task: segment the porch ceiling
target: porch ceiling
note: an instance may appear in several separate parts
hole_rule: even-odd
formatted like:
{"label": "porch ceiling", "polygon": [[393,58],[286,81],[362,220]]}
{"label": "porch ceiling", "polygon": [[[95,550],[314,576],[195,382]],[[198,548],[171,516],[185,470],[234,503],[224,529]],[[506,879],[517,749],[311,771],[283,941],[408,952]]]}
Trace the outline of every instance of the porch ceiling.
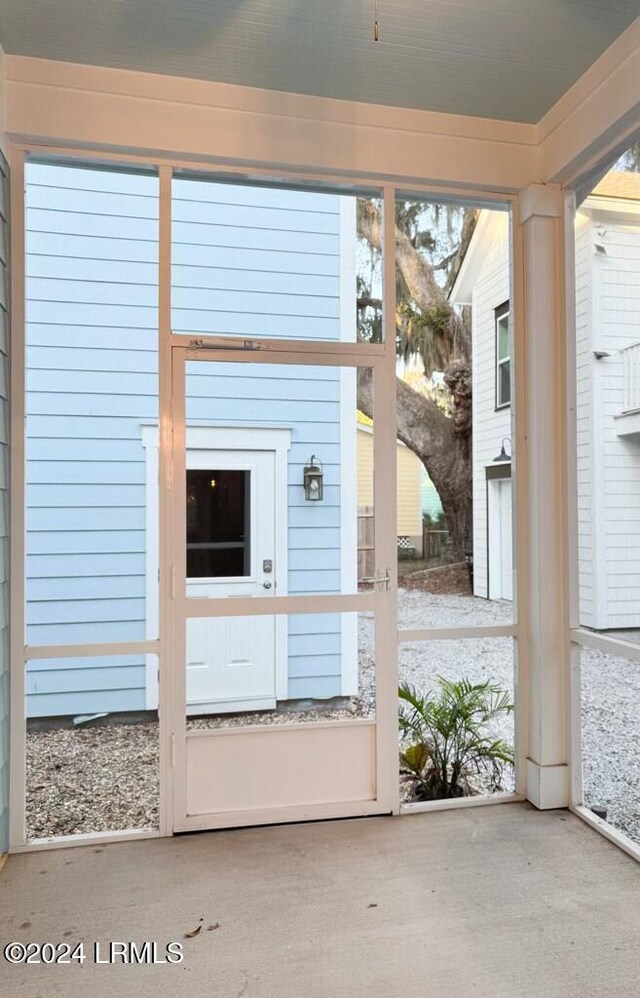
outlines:
{"label": "porch ceiling", "polygon": [[102,0],[98,3],[81,0],[3,0],[0,12],[0,42],[7,53],[195,78],[340,99],[535,123],[640,13],[639,0],[497,0],[379,0],[380,42],[373,42],[374,0],[217,0]]}

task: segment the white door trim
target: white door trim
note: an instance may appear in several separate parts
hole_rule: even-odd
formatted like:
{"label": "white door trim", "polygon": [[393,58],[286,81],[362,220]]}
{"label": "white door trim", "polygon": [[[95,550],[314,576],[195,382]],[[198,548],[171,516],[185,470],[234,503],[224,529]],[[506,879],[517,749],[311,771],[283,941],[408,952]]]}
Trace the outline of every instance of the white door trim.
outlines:
{"label": "white door trim", "polygon": [[[186,450],[235,450],[270,451],[275,453],[275,567],[274,582],[276,595],[284,596],[288,594],[287,492],[288,474],[287,454],[291,444],[291,431],[285,428],[233,426],[203,425],[188,424],[186,428]],[[146,457],[145,467],[146,507],[145,520],[146,582],[145,586],[146,606],[146,638],[153,639],[158,635],[159,587],[159,428],[157,423],[142,424],[142,441]],[[276,646],[275,651],[275,700],[286,700],[288,693],[288,633],[286,615],[275,615]],[[145,710],[158,709],[158,668],[156,655],[147,655],[145,659]]]}

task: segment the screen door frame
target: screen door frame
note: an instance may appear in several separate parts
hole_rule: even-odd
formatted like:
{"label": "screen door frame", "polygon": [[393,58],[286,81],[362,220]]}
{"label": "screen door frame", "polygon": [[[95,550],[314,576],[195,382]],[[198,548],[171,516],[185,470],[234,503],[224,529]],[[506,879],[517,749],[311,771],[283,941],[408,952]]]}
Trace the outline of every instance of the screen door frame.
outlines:
{"label": "screen door frame", "polygon": [[[171,623],[171,690],[172,767],[174,772],[173,830],[179,832],[254,824],[390,813],[398,810],[397,739],[397,659],[395,538],[395,357],[393,361],[393,377],[389,377],[390,364],[385,347],[362,351],[360,344],[317,344],[263,340],[238,342],[226,337],[196,338],[174,333],[171,338],[172,382],[170,424],[171,453],[168,478],[170,555],[167,618]],[[187,596],[186,557],[186,513],[184,494],[186,467],[186,433],[185,400],[187,363],[254,363],[369,368],[373,376],[375,407],[374,432],[375,576],[380,578],[371,591],[349,594],[297,596],[193,598]],[[186,720],[186,626],[188,618],[319,613],[374,612],[375,621],[376,661],[376,718],[311,722],[188,731]],[[309,753],[311,760],[328,738],[348,754],[352,742],[356,758],[372,770],[374,791],[368,799],[348,799],[338,773],[335,797],[317,802],[280,804],[194,812],[192,787],[206,787],[208,767],[234,755],[228,739],[241,736],[245,753],[252,738],[257,753],[274,747],[276,738],[283,742],[282,759],[291,752]],[[278,783],[277,765],[273,774],[274,786]]]}

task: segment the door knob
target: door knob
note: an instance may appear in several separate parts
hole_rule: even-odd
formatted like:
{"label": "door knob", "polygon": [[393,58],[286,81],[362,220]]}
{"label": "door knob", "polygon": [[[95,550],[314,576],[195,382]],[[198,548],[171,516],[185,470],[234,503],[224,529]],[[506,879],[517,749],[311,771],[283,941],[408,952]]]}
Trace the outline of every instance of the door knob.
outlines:
{"label": "door knob", "polygon": [[272,583],[269,581],[264,581],[262,584],[265,589],[267,589],[267,590],[272,588]]}

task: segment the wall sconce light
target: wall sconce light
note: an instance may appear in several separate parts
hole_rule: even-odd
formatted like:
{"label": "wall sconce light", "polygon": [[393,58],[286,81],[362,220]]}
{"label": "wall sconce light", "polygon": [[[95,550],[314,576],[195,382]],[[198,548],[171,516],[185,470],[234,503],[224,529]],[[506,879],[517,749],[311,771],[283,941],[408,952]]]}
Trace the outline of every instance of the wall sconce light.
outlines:
{"label": "wall sconce light", "polygon": [[501,444],[501,449],[500,454],[493,459],[493,463],[511,463],[511,454],[506,452],[505,445],[506,441],[511,445],[511,439],[508,437],[503,437]]}
{"label": "wall sconce light", "polygon": [[306,501],[318,501],[323,499],[323,474],[322,465],[314,454],[309,459],[308,464],[304,467],[303,476],[303,482],[305,494]]}

